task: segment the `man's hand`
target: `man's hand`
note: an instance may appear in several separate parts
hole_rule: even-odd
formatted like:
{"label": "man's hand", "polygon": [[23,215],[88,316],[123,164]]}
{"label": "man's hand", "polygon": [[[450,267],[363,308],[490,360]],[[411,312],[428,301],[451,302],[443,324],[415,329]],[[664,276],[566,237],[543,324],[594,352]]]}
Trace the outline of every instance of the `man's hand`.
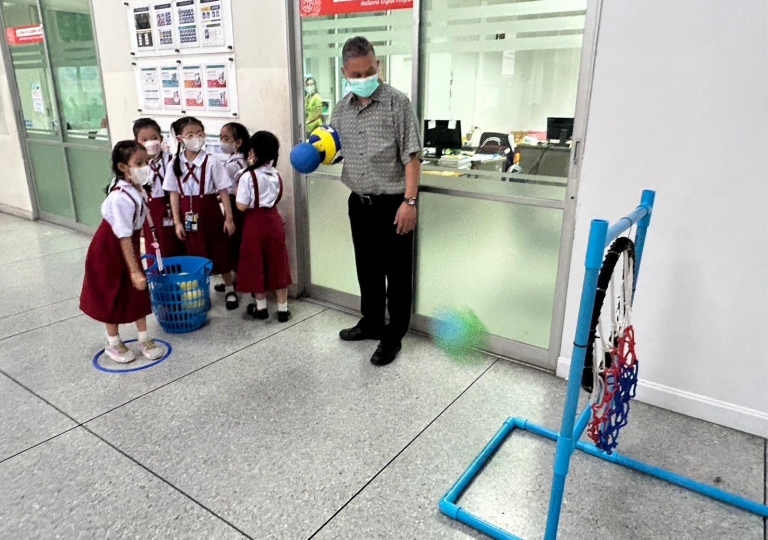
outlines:
{"label": "man's hand", "polygon": [[398,210],[394,224],[397,226],[397,234],[402,235],[408,234],[414,230],[417,222],[417,212],[416,207],[403,202]]}

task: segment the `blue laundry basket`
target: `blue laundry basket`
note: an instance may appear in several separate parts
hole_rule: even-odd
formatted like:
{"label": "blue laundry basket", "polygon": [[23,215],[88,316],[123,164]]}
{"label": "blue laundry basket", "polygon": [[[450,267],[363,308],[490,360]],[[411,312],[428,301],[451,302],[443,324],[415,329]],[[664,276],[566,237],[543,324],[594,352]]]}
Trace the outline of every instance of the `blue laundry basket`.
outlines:
{"label": "blue laundry basket", "polygon": [[210,306],[210,278],[213,266],[212,261],[202,257],[184,256],[163,258],[163,271],[159,272],[155,256],[145,255],[149,265],[146,272],[153,311],[158,322],[166,333],[187,333],[198,329],[205,324]]}

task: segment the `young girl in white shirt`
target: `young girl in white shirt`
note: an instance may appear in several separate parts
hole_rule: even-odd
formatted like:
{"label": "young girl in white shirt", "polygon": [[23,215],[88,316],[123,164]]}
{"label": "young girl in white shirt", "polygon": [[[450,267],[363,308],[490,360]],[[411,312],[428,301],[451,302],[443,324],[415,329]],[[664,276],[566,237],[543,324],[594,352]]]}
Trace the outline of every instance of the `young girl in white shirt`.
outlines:
{"label": "young girl in white shirt", "polygon": [[146,278],[140,262],[139,244],[141,232],[148,210],[144,202],[143,185],[150,180],[151,170],[148,165],[148,155],[143,146],[134,141],[121,141],[115,145],[112,154],[112,165],[115,177],[108,190],[108,195],[101,208],[103,220],[92,240],[85,260],[85,276],[80,298],[80,308],[86,315],[106,325],[107,337],[106,356],[117,363],[129,363],[135,359],[135,355],[122,341],[119,335],[119,324],[136,323],[140,352],[149,360],[159,359],[165,351],[147,335],[146,316],[152,312]]}
{"label": "young girl in white shirt", "polygon": [[250,138],[249,162],[252,163],[240,178],[236,202],[238,208],[246,213],[241,246],[237,287],[239,291],[253,293],[256,301],[248,307],[248,313],[258,319],[267,319],[269,315],[267,309],[266,292],[276,291],[278,306],[278,322],[287,322],[292,317],[288,308],[288,286],[292,283],[283,221],[277,209],[283,190],[282,178],[274,167],[277,163],[279,152],[279,142],[271,132],[259,131]]}
{"label": "young girl in white shirt", "polygon": [[[235,122],[226,123],[221,129],[220,134],[221,151],[228,156],[223,165],[232,184],[228,190],[236,231],[229,238],[233,268],[237,270],[243,223],[245,215],[236,208],[236,196],[239,177],[247,166],[246,159],[250,136],[248,130],[242,124]],[[225,288],[224,283],[215,285],[214,289],[219,292],[224,292]],[[236,276],[232,277],[236,283]]]}
{"label": "young girl in white shirt", "polygon": [[[173,158],[172,154],[163,148],[163,139],[160,127],[155,120],[148,118],[140,118],[134,123],[133,128],[134,139],[145,147],[149,158],[149,165],[151,169],[151,177],[150,182],[146,187],[148,207],[162,255],[168,257],[181,255],[185,254],[185,245],[176,236],[170,203],[170,198],[163,188],[163,183],[166,171]],[[145,252],[154,256],[153,238],[148,219],[144,225]]]}
{"label": "young girl in white shirt", "polygon": [[[233,267],[228,237],[236,232],[228,191],[231,183],[221,162],[203,150],[205,135],[203,124],[195,117],[182,117],[170,126],[179,144],[172,166],[166,172],[163,188],[170,193],[171,206],[177,237],[186,243],[187,255],[209,258],[213,263],[213,274],[220,274],[225,284],[227,309],[232,310],[240,306],[233,285],[232,271]],[[219,203],[219,196],[224,210],[224,216]]]}

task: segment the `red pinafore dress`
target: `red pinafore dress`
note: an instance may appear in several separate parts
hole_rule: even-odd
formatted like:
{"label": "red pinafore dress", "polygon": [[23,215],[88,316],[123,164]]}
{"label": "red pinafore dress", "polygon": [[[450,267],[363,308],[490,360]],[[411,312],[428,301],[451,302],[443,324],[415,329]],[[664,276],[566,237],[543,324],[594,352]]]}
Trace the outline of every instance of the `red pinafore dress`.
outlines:
{"label": "red pinafore dress", "polygon": [[[256,208],[246,210],[238,268],[237,291],[260,294],[287,288],[292,282],[283,220],[277,209],[277,205],[281,199],[283,192],[283,184],[282,177],[278,175],[280,183],[278,195],[273,207],[258,207],[259,197],[258,182],[254,171],[249,171],[254,189],[254,197]],[[247,179],[241,178],[241,182]]]}
{"label": "red pinafore dress", "polygon": [[[103,219],[90,244],[85,263],[85,276],[80,298],[80,310],[93,319],[106,324],[123,324],[132,323],[151,314],[151,303],[148,289],[141,291],[134,288],[128,267],[123,255],[119,240],[107,220]],[[137,220],[139,215],[143,210],[143,200],[140,204],[120,186],[113,188],[112,192],[122,192],[122,196],[129,197],[134,204],[135,208],[133,223]],[[137,262],[140,257],[140,242],[141,226],[133,232],[132,241]]]}
{"label": "red pinafore dress", "polygon": [[[166,168],[171,158],[164,153],[162,158],[149,164],[152,170],[152,192],[148,193],[147,201],[150,215],[155,228],[155,232],[162,256],[168,257],[184,255],[186,251],[186,246],[177,236],[173,224],[169,198],[167,192],[161,197],[155,197],[151,194],[156,191],[156,185],[162,186]],[[150,255],[155,255],[155,249],[152,245],[153,241],[149,220],[146,220],[144,226],[145,252]]]}
{"label": "red pinafore dress", "polygon": [[[194,232],[186,231],[186,251],[188,255],[209,258],[213,263],[213,274],[224,274],[232,271],[233,267],[228,236],[224,229],[225,221],[216,193],[206,194],[206,180],[207,166],[210,156],[206,156],[200,168],[199,177],[194,163],[186,163],[187,170],[182,180],[177,178],[181,210],[181,218],[183,223],[187,212],[198,213],[198,230]],[[199,195],[188,196],[184,194],[183,185],[189,182],[196,182],[199,187]]]}

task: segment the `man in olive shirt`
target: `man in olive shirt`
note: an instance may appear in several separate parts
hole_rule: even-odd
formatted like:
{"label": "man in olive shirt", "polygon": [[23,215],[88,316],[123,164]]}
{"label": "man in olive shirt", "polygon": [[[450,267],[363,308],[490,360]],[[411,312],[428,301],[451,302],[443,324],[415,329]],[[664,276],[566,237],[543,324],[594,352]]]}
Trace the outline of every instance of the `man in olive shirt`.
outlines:
{"label": "man in olive shirt", "polygon": [[[420,174],[420,159],[421,145],[417,120],[409,100],[403,93],[380,81],[378,73],[379,64],[372,45],[364,37],[354,37],[345,42],[342,53],[344,77],[348,80],[351,90],[335,107],[330,124],[339,132],[344,160],[341,180],[352,192],[349,198],[349,212],[361,298],[362,318],[355,327],[340,331],[340,338],[346,341],[381,340],[370,361],[376,365],[386,365],[393,361],[401,349],[401,342],[409,327],[412,300],[413,234],[417,219],[416,201]],[[385,326],[385,310],[388,306],[390,322]]]}

